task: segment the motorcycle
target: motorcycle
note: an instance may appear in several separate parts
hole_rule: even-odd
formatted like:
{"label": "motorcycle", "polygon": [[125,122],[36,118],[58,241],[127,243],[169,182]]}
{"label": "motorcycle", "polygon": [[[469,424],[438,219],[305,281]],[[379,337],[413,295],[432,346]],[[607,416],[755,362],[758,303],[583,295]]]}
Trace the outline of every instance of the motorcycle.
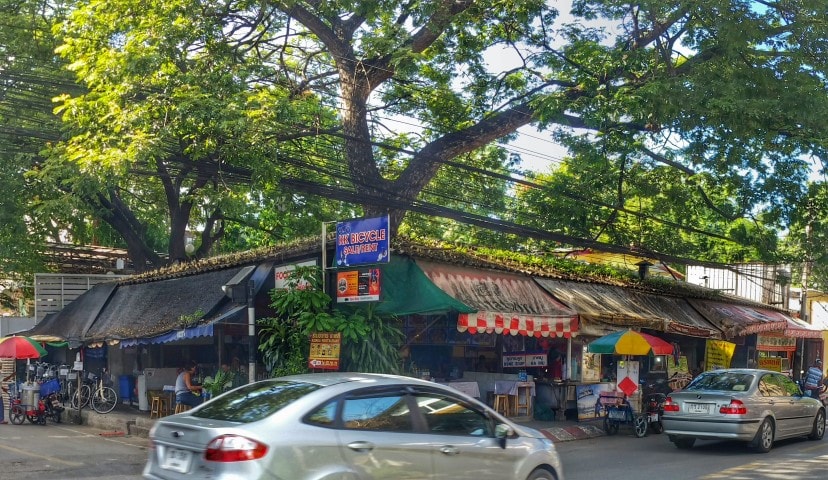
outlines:
{"label": "motorcycle", "polygon": [[659,434],[663,432],[664,430],[662,419],[664,411],[664,404],[666,401],[666,394],[662,393],[652,393],[645,396],[644,405],[645,414],[648,424],[649,429],[654,433]]}
{"label": "motorcycle", "polygon": [[61,388],[59,379],[53,377],[52,379],[42,382],[40,386],[40,398],[44,406],[44,413],[45,417],[50,418],[56,423],[60,423],[62,413],[65,409],[62,404],[60,393]]}

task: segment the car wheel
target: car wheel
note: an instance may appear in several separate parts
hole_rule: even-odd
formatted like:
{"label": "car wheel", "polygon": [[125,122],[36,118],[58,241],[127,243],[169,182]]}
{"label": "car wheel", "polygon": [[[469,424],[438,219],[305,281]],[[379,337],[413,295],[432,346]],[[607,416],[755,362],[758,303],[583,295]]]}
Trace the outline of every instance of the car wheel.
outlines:
{"label": "car wheel", "polygon": [[640,438],[646,436],[648,428],[648,421],[646,415],[638,415],[633,419],[635,437]]}
{"label": "car wheel", "polygon": [[527,479],[528,480],[555,480],[557,479],[556,475],[552,472],[543,468],[538,468],[531,472]]}
{"label": "car wheel", "polygon": [[821,440],[825,433],[825,413],[823,410],[819,410],[815,418],[811,434],[807,437],[811,440]]}
{"label": "car wheel", "polygon": [[769,452],[773,446],[774,436],[774,426],[772,421],[768,418],[765,418],[761,424],[752,443],[752,445],[758,452],[765,453]]}
{"label": "car wheel", "polygon": [[678,438],[672,441],[678,449],[691,449],[695,442],[695,438]]}

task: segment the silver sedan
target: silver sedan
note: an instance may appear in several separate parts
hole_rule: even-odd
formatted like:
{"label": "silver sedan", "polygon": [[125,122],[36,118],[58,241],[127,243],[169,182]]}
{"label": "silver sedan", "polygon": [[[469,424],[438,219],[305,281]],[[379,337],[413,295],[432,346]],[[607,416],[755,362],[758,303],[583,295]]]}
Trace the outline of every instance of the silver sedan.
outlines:
{"label": "silver sedan", "polygon": [[797,384],[785,375],[777,372],[754,369],[726,369],[705,372],[696,378],[684,389],[670,394],[664,407],[663,424],[668,437],[678,448],[691,449],[696,439],[718,439],[747,441],[760,452],[768,452],[776,440],[804,436],[814,440],[820,440],[824,437],[826,413],[824,406],[816,399],[805,396]]}
{"label": "silver sedan", "polygon": [[187,412],[163,418],[150,431],[151,449],[143,474],[146,479],[182,479],[186,478],[304,480],[416,479],[473,480],[564,480],[560,461],[552,441],[536,430],[514,424],[478,401],[444,385],[401,376],[349,373],[324,373],[292,376],[263,381],[237,388]]}

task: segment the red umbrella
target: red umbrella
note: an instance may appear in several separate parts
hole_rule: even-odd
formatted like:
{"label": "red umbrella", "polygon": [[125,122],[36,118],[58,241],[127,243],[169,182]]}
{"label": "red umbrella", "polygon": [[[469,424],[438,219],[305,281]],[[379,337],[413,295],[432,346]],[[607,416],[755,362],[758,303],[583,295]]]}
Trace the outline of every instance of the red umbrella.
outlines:
{"label": "red umbrella", "polygon": [[36,359],[46,355],[47,351],[35,341],[25,336],[9,336],[0,338],[0,358],[29,359]]}

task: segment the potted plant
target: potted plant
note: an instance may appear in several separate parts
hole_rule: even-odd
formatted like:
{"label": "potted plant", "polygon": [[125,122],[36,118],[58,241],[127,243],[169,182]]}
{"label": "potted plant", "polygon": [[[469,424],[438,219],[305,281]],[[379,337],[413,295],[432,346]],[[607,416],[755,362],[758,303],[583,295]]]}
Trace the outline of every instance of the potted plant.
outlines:
{"label": "potted plant", "polygon": [[219,395],[232,385],[233,378],[234,374],[232,372],[226,371],[220,369],[213,378],[209,377],[205,378],[203,385],[203,389],[208,393],[208,398]]}

